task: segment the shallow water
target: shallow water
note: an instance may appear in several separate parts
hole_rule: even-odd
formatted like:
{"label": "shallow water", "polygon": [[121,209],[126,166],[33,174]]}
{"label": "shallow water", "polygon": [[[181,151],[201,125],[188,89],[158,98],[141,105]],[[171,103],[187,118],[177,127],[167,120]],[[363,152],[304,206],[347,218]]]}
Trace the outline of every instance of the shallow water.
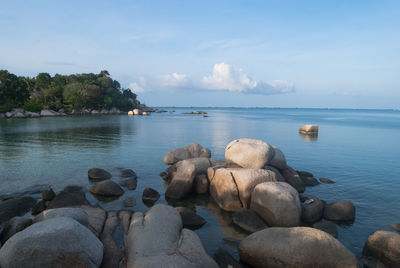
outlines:
{"label": "shallow water", "polygon": [[[0,120],[0,196],[30,189],[34,185],[49,184],[57,191],[70,184],[82,185],[88,189],[90,184],[87,178],[87,169],[94,167],[106,168],[119,180],[119,168],[132,168],[138,175],[138,188],[134,191],[127,191],[120,199],[110,202],[101,202],[87,192],[87,197],[93,204],[98,203],[106,209],[118,209],[123,207],[123,200],[128,196],[135,196],[138,204],[132,209],[144,211],[149,208],[141,202],[141,194],[144,188],[151,187],[159,191],[162,196],[158,202],[165,203],[163,182],[159,175],[166,167],[163,163],[163,156],[169,151],[195,141],[211,150],[214,158],[224,159],[224,148],[233,139],[244,137],[261,139],[279,147],[285,154],[289,165],[296,169],[310,171],[317,177],[327,177],[337,182],[307,188],[306,193],[314,194],[328,202],[350,200],[356,205],[356,220],[352,225],[339,225],[339,240],[355,253],[359,254],[368,236],[377,229],[389,229],[390,224],[400,221],[399,198],[400,186],[400,112],[388,110],[337,110],[315,109],[275,109],[215,108],[201,109],[208,112],[209,117],[182,114],[189,108],[170,108],[176,113],[154,114],[148,117],[101,116]],[[228,237],[243,238],[246,234],[231,225],[231,213],[221,211],[213,201],[206,197],[200,197],[172,204],[192,207],[207,220],[207,224],[197,231],[208,253],[212,254],[221,246],[234,253],[234,242],[224,239]],[[298,128],[304,124],[319,124],[320,130],[317,138],[312,139],[299,135]]]}

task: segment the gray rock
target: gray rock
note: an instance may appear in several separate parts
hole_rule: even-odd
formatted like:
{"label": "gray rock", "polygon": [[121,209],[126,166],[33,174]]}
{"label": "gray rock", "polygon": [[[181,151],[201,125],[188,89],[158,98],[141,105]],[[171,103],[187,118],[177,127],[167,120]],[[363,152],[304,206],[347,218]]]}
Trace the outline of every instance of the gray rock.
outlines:
{"label": "gray rock", "polygon": [[41,111],[40,114],[41,117],[45,117],[60,116],[61,114],[52,110],[45,110],[45,109]]}
{"label": "gray rock", "polygon": [[19,197],[15,198],[9,199],[0,203],[0,225],[6,222],[12,218],[18,216],[22,216],[26,214],[35,204],[36,200],[30,197]]}
{"label": "gray rock", "polygon": [[137,187],[137,179],[136,177],[132,177],[130,178],[129,178],[120,182],[120,185],[123,186],[127,187],[130,190],[135,190]]}
{"label": "gray rock", "polygon": [[200,174],[196,176],[194,180],[194,184],[195,192],[198,194],[206,194],[208,191],[209,186],[209,182],[207,176],[204,174]]}
{"label": "gray rock", "polygon": [[306,171],[302,171],[296,170],[296,171],[300,177],[314,177],[314,175],[310,172]]}
{"label": "gray rock", "polygon": [[319,180],[324,183],[332,184],[335,183],[335,182],[329,179],[325,178],[320,178]]}
{"label": "gray rock", "polygon": [[104,181],[97,182],[90,190],[91,193],[95,195],[106,196],[111,196],[109,197],[117,196],[121,196],[124,192],[122,188],[115,182],[111,180],[102,180]]}
{"label": "gray rock", "polygon": [[5,115],[6,118],[12,118],[14,115],[14,113],[10,112],[6,112]]}
{"label": "gray rock", "polygon": [[371,256],[378,260],[384,264],[388,267],[400,267],[400,234],[394,232],[386,231],[377,231],[371,235],[366,242],[363,251],[363,256]]}
{"label": "gray rock", "polygon": [[277,181],[281,181],[286,182],[284,178],[278,169],[272,166],[267,166],[269,165],[265,166],[264,165],[263,169],[272,171],[275,175]]}
{"label": "gray rock", "polygon": [[296,189],[299,193],[303,193],[305,190],[305,184],[301,178],[296,171],[292,168],[288,166],[283,170],[281,170],[281,173],[284,178],[286,182]]}
{"label": "gray rock", "polygon": [[340,202],[336,202],[325,205],[324,212],[324,218],[328,220],[341,221],[354,221],[355,217],[355,207],[352,202],[348,201],[344,201]]}
{"label": "gray rock", "polygon": [[88,216],[86,212],[80,208],[73,208],[65,207],[67,208],[63,208],[49,209],[42,212],[36,216],[35,217],[33,221],[35,223],[43,221],[50,219],[62,217],[67,217],[72,218],[82,224],[83,226],[88,227],[89,225],[89,221]]}
{"label": "gray rock", "polygon": [[259,231],[263,229],[268,228],[268,225],[264,223],[264,221],[253,211],[245,208],[241,208],[236,211],[233,216],[232,220],[234,224],[246,231],[250,233],[253,233]]}
{"label": "gray rock", "polygon": [[176,207],[176,208],[180,214],[181,218],[182,218],[183,228],[187,228],[193,230],[199,229],[201,227],[206,223],[206,220],[202,217],[195,213],[195,212],[188,208],[182,207]]}
{"label": "gray rock", "polygon": [[112,175],[107,171],[103,169],[97,168],[93,168],[88,170],[88,178],[92,181],[97,182],[105,180],[111,179]]}
{"label": "gray rock", "polygon": [[36,118],[40,117],[40,114],[39,113],[31,112],[25,112],[25,116],[29,118]]}
{"label": "gray rock", "polygon": [[122,248],[119,247],[113,237],[113,234],[118,226],[120,225],[120,220],[116,211],[108,211],[107,214],[107,218],[105,222],[104,228],[100,238],[104,246],[104,253],[101,268],[111,268],[118,267],[121,261],[124,256],[124,252]]}
{"label": "gray rock", "polygon": [[149,204],[153,204],[160,198],[160,194],[155,190],[149,187],[147,188],[145,188],[143,192],[142,197],[143,202]]}
{"label": "gray rock", "polygon": [[304,182],[305,186],[310,187],[319,185],[320,183],[316,178],[312,177],[310,177],[300,176],[301,180]]}
{"label": "gray rock", "polygon": [[49,201],[53,200],[56,195],[55,194],[52,188],[50,187],[49,187],[43,191],[42,194],[42,199],[45,201]]}
{"label": "gray rock", "polygon": [[285,169],[287,165],[286,159],[283,153],[280,149],[275,146],[272,146],[274,151],[274,153],[273,157],[269,163],[267,164],[269,165],[279,169]]}
{"label": "gray rock", "polygon": [[213,268],[218,266],[206,253],[199,238],[193,231],[186,229],[182,229],[182,221],[178,212],[175,208],[161,204],[158,204],[152,208],[144,215],[140,212],[133,213],[130,226],[126,241],[127,248],[126,252],[127,260],[127,267],[206,267]]}
{"label": "gray rock", "polygon": [[325,232],[316,229],[305,227],[299,227],[285,228],[273,227],[254,233],[242,240],[239,246],[239,251],[240,259],[251,266],[258,267],[294,267],[298,268],[319,267],[352,267],[357,268],[357,260],[353,254],[337,240]]}
{"label": "gray rock", "polygon": [[24,216],[26,217],[17,216],[9,220],[4,226],[4,228],[2,232],[0,232],[0,242],[3,244],[11,237],[15,234],[23,230],[32,224],[32,219],[29,217]]}
{"label": "gray rock", "polygon": [[84,205],[80,207],[80,208],[85,211],[88,216],[88,221],[89,225],[88,228],[99,238],[102,231],[106,218],[106,213],[102,208],[89,206],[88,205]]}
{"label": "gray rock", "polygon": [[124,201],[124,206],[127,207],[132,207],[136,205],[136,201],[135,197],[127,197]]}
{"label": "gray rock", "polygon": [[161,171],[160,176],[164,181],[169,181],[171,179],[168,174],[167,172],[162,172]]}
{"label": "gray rock", "polygon": [[48,203],[47,207],[48,209],[64,207],[69,207],[86,205],[90,204],[86,198],[85,194],[80,186],[67,186],[51,201]]}
{"label": "gray rock", "polygon": [[214,260],[216,261],[220,268],[242,268],[243,266],[238,262],[225,250],[221,248],[217,248],[219,249],[214,253]]}
{"label": "gray rock", "polygon": [[301,218],[302,221],[308,223],[313,223],[321,219],[323,215],[324,205],[324,203],[318,198],[312,195],[304,194],[300,194],[300,198],[302,201],[301,205],[302,209]]}
{"label": "gray rock", "polygon": [[27,268],[40,267],[44,268],[57,267],[99,267],[101,263],[103,255],[103,245],[93,233],[72,218],[58,217],[34,224],[11,237],[0,250],[0,267],[23,267]]}
{"label": "gray rock", "polygon": [[16,118],[24,118],[27,117],[23,114],[25,113],[17,112],[16,112],[13,117]]}
{"label": "gray rock", "polygon": [[164,163],[168,165],[172,165],[182,160],[184,160],[194,158],[209,158],[211,157],[211,153],[209,149],[205,148],[198,144],[193,142],[186,146],[187,147],[179,148],[166,154],[164,158]]}
{"label": "gray rock", "polygon": [[137,176],[135,172],[131,169],[123,169],[121,172],[121,177],[128,178],[137,178]]}
{"label": "gray rock", "polygon": [[40,213],[45,210],[46,210],[46,202],[43,200],[41,200],[35,204],[32,208],[32,215],[36,215]]}
{"label": "gray rock", "polygon": [[300,225],[301,207],[299,196],[296,190],[288,184],[284,182],[266,182],[257,185],[252,193],[250,209],[256,212],[269,226],[280,227],[291,227]]}
{"label": "gray rock", "polygon": [[327,233],[331,235],[336,238],[338,238],[338,230],[336,225],[334,222],[323,220],[324,221],[319,221],[313,224],[312,227],[318,229]]}
{"label": "gray rock", "polygon": [[0,113],[0,119],[1,119],[5,118],[5,114],[4,113]]}

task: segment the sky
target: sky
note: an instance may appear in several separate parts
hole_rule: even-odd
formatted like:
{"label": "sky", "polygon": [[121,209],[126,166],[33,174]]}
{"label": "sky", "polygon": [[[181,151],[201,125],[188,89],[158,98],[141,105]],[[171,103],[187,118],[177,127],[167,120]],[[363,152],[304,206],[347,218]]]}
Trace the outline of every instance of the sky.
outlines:
{"label": "sky", "polygon": [[379,0],[291,1],[234,1],[182,1],[81,1],[34,1],[0,0],[0,67],[18,75],[35,76],[41,72],[65,74],[109,71],[112,78],[118,80],[124,88],[129,88],[137,94],[140,101],[150,106],[301,107],[324,108],[373,108],[400,109],[400,1]]}

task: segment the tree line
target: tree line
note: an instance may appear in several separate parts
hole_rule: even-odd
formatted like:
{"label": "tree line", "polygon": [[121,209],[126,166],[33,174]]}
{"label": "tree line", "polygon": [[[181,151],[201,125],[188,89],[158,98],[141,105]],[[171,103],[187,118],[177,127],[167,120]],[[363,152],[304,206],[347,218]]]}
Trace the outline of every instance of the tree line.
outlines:
{"label": "tree line", "polygon": [[64,109],[68,111],[87,109],[110,109],[114,107],[123,111],[127,111],[137,107],[141,103],[136,100],[137,95],[128,89],[123,89],[118,81],[112,79],[106,70],[101,71],[99,74],[89,73],[66,75],[55,74],[54,77],[47,73],[40,73],[35,77],[28,77],[18,76],[5,70],[0,70],[0,112],[5,112],[9,111],[13,108],[22,108],[28,111],[37,112],[43,109],[50,109],[55,110]]}

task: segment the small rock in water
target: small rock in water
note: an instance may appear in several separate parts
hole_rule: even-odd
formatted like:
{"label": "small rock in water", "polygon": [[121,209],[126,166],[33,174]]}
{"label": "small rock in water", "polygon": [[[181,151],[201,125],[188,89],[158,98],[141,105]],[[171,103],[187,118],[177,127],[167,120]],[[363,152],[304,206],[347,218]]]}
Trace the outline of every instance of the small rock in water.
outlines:
{"label": "small rock in water", "polygon": [[160,176],[163,180],[168,181],[170,179],[167,173],[166,172],[162,172],[161,171]]}
{"label": "small rock in water", "polygon": [[318,133],[318,125],[304,125],[299,129],[299,133],[306,134],[313,134]]}
{"label": "small rock in water", "polygon": [[132,178],[137,178],[137,176],[135,172],[131,169],[123,169],[121,172],[121,176],[125,178],[129,178],[134,177]]}
{"label": "small rock in water", "polygon": [[332,184],[335,183],[335,182],[329,179],[325,178],[320,178],[319,180],[324,183]]}
{"label": "small rock in water", "polygon": [[46,204],[44,200],[41,200],[35,204],[32,209],[32,215],[36,215],[40,213],[45,210],[46,210]]}
{"label": "small rock in water", "polygon": [[323,231],[331,235],[336,238],[338,238],[338,230],[336,225],[334,222],[323,220],[324,221],[319,221],[313,224],[312,227]]}
{"label": "small rock in water", "polygon": [[240,263],[235,260],[227,251],[221,248],[217,248],[219,249],[214,253],[214,259],[220,267],[225,268],[239,268],[243,267]]}
{"label": "small rock in water", "polygon": [[145,189],[144,189],[142,197],[142,199],[144,203],[153,204],[160,198],[160,194],[155,190],[149,187]]}
{"label": "small rock in water", "polygon": [[42,199],[45,201],[49,201],[53,200],[56,195],[55,194],[52,188],[50,187],[46,189],[42,192]]}
{"label": "small rock in water", "polygon": [[355,217],[355,207],[352,202],[348,201],[344,201],[340,202],[336,202],[325,205],[324,212],[324,218],[329,220],[340,221],[354,221]]}
{"label": "small rock in water", "polygon": [[301,205],[302,209],[301,217],[302,221],[309,223],[312,223],[317,221],[321,219],[323,215],[324,205],[324,203],[318,198],[312,195],[304,194],[300,194],[300,198],[302,203]]}
{"label": "small rock in water", "polygon": [[113,181],[109,180],[105,180],[103,181],[97,182],[90,190],[91,193],[96,195],[107,196],[121,196],[124,192],[122,188],[116,183]]}
{"label": "small rock in water", "polygon": [[250,233],[256,232],[268,227],[268,225],[264,223],[264,222],[256,213],[251,210],[244,208],[240,208],[234,213],[233,218],[233,223],[246,231]]}
{"label": "small rock in water", "polygon": [[181,216],[183,224],[183,227],[186,228],[193,230],[197,229],[204,225],[206,222],[206,220],[202,217],[200,216],[190,209],[183,207],[176,207]]}
{"label": "small rock in water", "polygon": [[96,182],[111,179],[112,175],[107,171],[103,169],[97,168],[93,168],[88,171],[88,178],[93,181]]}
{"label": "small rock in water", "polygon": [[130,190],[135,190],[137,186],[137,179],[136,177],[132,177],[132,178],[127,179],[120,182],[120,185],[127,187]]}
{"label": "small rock in water", "polygon": [[67,186],[51,201],[48,203],[47,208],[53,208],[68,207],[84,205],[90,204],[86,198],[85,194],[80,186]]}
{"label": "small rock in water", "polygon": [[124,206],[127,207],[132,207],[136,205],[136,201],[135,197],[127,197],[124,201]]}
{"label": "small rock in water", "polygon": [[399,232],[400,232],[400,223],[396,224],[393,224],[391,225],[393,229],[394,229]]}
{"label": "small rock in water", "polygon": [[300,175],[298,176],[305,177],[314,177],[314,176],[311,172],[303,171],[296,170],[296,172]]}
{"label": "small rock in water", "polygon": [[315,186],[320,184],[320,183],[316,178],[312,177],[308,177],[300,176],[301,180],[303,181],[305,185],[310,187]]}

